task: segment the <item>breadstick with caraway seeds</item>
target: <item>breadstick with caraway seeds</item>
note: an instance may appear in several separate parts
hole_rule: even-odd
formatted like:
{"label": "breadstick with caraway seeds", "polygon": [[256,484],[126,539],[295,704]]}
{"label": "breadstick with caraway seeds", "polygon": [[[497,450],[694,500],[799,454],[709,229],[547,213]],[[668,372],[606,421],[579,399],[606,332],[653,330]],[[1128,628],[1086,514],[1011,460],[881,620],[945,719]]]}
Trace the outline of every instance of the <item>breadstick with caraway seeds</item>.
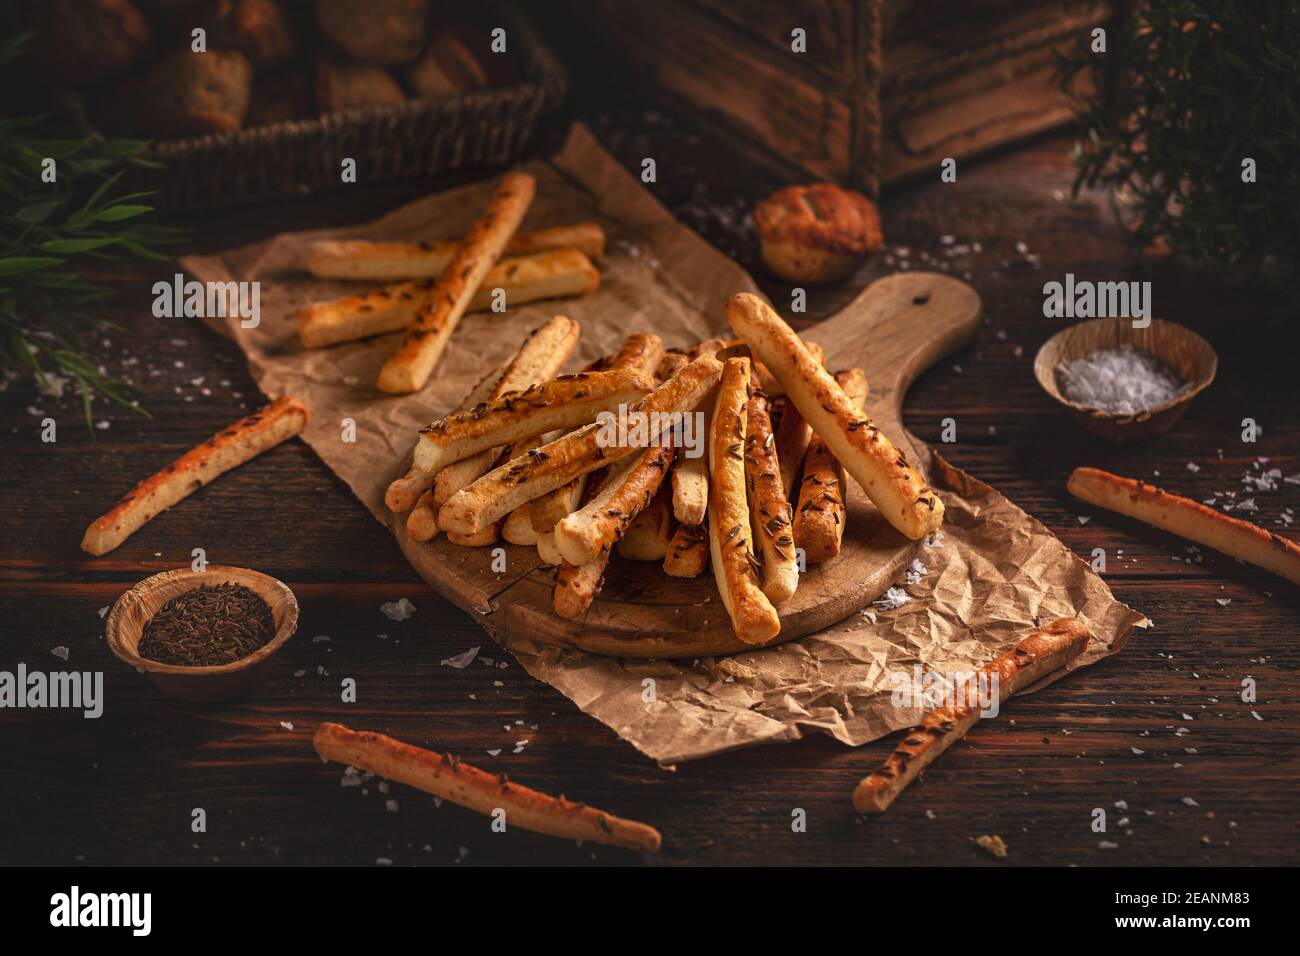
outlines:
{"label": "breadstick with caraway seeds", "polygon": [[868,495],[889,524],[910,539],[917,540],[941,527],[944,505],[905,456],[869,418],[853,407],[848,397],[791,327],[780,318],[765,301],[750,293],[733,295],[726,305],[727,320],[764,362],[812,428]]}
{"label": "breadstick with caraway seeds", "polygon": [[425,298],[424,303],[407,329],[402,343],[381,369],[378,381],[379,390],[391,393],[410,393],[422,389],[441,356],[446,344],[484,278],[500,258],[507,244],[516,231],[533,198],[536,186],[533,177],[522,173],[508,173],[501,180],[484,214],[472,227],[451,263]]}
{"label": "breadstick with caraway seeds", "polygon": [[229,426],[186,453],[167,467],[142,481],[114,507],[87,527],[80,547],[96,557],[112,551],[149,520],[223,474],[302,431],[309,418],[306,406],[293,396],[284,396]]}
{"label": "breadstick with caraway seeds", "polygon": [[1081,467],[1074,470],[1068,481],[1068,490],[1077,497],[1090,503],[1128,516],[1272,572],[1296,584],[1300,584],[1300,545],[1256,525],[1222,513],[1195,501],[1166,492],[1152,485],[1092,468]]}
{"label": "breadstick with caraway seeds", "polygon": [[747,358],[733,358],[726,361],[715,405],[710,440],[710,476],[709,527],[710,550],[716,583],[737,637],[748,644],[763,644],[778,635],[781,625],[779,616],[760,586],[752,541],[750,513],[747,499],[744,454],[747,404],[752,393],[750,381],[751,363]]}
{"label": "breadstick with caraway seeds", "polygon": [[[920,725],[909,730],[893,752],[879,768],[860,782],[853,792],[853,805],[859,813],[883,813],[894,800],[928,765],[972,728],[981,716],[980,704],[956,702],[936,709],[925,716]],[[980,678],[995,686],[1000,704],[1025,687],[1067,664],[1085,650],[1091,636],[1087,626],[1077,618],[1061,618],[1021,641],[1012,649],[980,668]]]}
{"label": "breadstick with caraway seeds", "polygon": [[[802,478],[795,505],[793,528],[795,545],[804,551],[806,561],[811,564],[828,561],[839,555],[847,517],[844,470],[819,436],[813,436],[806,452]],[[837,373],[836,378],[855,409],[861,410],[865,402],[868,385],[865,375],[859,368]]]}
{"label": "breadstick with caraway seeds", "polygon": [[764,594],[774,603],[781,603],[793,596],[798,586],[799,574],[792,525],[791,507],[781,480],[769,410],[769,399],[760,391],[754,391],[747,405],[745,464],[748,497],[755,550],[762,555],[762,586]]}
{"label": "breadstick with caraway seeds", "polygon": [[660,834],[649,826],[564,799],[553,797],[508,780],[504,774],[491,774],[464,762],[455,756],[435,753],[374,732],[357,732],[337,723],[322,723],[314,733],[313,744],[322,760],[345,764],[390,780],[402,783],[488,816],[504,810],[507,825],[562,838],[617,846],[654,853],[662,846]]}

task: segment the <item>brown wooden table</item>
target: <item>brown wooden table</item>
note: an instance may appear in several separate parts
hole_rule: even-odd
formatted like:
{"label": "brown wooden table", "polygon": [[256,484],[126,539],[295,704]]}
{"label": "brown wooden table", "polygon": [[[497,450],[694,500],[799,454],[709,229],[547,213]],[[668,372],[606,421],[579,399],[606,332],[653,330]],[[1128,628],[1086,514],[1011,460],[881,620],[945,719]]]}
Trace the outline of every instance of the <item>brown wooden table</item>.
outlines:
{"label": "brown wooden table", "polygon": [[[115,272],[122,295],[110,315],[126,327],[103,336],[102,362],[140,383],[151,418],[96,403],[93,418],[109,427],[88,430],[75,400],[37,396],[28,381],[14,381],[0,397],[0,667],[104,670],[106,714],[97,721],[72,712],[0,710],[0,863],[87,864],[638,863],[633,853],[586,847],[519,832],[491,833],[486,819],[397,785],[386,797],[376,785],[341,787],[342,767],[321,764],[309,744],[314,725],[327,718],[449,751],[552,792],[657,825],[665,836],[658,862],[691,864],[1294,864],[1300,823],[1297,634],[1300,590],[1211,552],[1192,561],[1179,539],[1072,502],[1063,483],[1080,463],[1147,478],[1195,498],[1232,488],[1260,456],[1288,475],[1300,472],[1294,353],[1260,298],[1172,262],[1143,275],[1132,267],[1104,200],[1094,194],[1072,202],[1068,135],[1040,141],[980,164],[964,164],[955,185],[934,181],[891,194],[882,205],[890,249],[907,247],[914,269],[939,260],[982,293],[988,318],[976,342],[913,387],[905,419],[918,436],[938,442],[942,418],[956,419],[957,442],[945,456],[994,485],[1085,555],[1104,547],[1116,596],[1149,615],[1156,624],[1122,653],[982,722],[882,819],[859,821],[848,798],[854,783],[883,756],[893,740],[854,752],[825,738],[755,749],[662,771],[557,693],[530,678],[477,625],[422,584],[387,534],[303,444],[290,442],[199,492],[96,561],[77,549],[85,525],[145,474],[260,401],[235,347],[193,322],[150,316],[151,284],[174,270],[158,265]],[[1219,379],[1171,434],[1143,445],[1118,448],[1087,436],[1041,393],[1031,374],[1037,346],[1062,325],[1042,317],[1042,283],[1065,273],[1101,280],[1151,278],[1158,317],[1179,320],[1207,334],[1221,352]],[[266,686],[249,699],[221,707],[184,706],[161,696],[144,677],[121,665],[104,646],[99,612],[135,581],[188,563],[203,546],[210,561],[262,568],[296,590],[303,610],[299,636],[278,657]],[[665,109],[613,108],[587,115],[596,132],[624,163],[657,155],[660,182],[654,188],[680,217],[736,256],[754,255],[743,213],[791,174]],[[210,251],[287,229],[361,221],[446,182],[354,187],[321,199],[193,221],[192,249]],[[865,282],[901,266],[881,256],[853,284],[812,297],[808,319],[828,314]],[[1300,484],[1258,494],[1256,519],[1272,529],[1286,508],[1300,508]],[[379,605],[405,596],[419,612],[403,624],[385,619]],[[438,663],[474,645],[505,667]],[[982,853],[972,837],[1000,834],[1010,847],[1006,863]],[[1257,444],[1242,444],[1240,421],[1253,416],[1264,427]],[[39,441],[41,414],[58,419],[58,443]],[[355,705],[340,703],[340,678],[354,677],[360,693]],[[791,832],[791,810],[807,810],[807,833]],[[191,810],[206,810],[207,833],[191,833]],[[1258,701],[1241,702],[1242,680],[1257,681]],[[1091,830],[1094,808],[1105,808],[1109,831]],[[981,251],[948,257],[944,250],[980,243]]]}

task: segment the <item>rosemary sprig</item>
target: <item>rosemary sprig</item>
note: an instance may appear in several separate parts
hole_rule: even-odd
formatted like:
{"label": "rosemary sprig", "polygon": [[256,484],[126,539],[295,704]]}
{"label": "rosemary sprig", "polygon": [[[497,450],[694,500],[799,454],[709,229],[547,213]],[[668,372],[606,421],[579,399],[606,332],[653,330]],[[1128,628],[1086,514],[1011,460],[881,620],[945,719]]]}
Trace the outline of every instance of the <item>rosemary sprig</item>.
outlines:
{"label": "rosemary sprig", "polygon": [[[1072,94],[1085,133],[1074,154],[1079,168],[1073,191],[1100,186],[1111,191],[1118,214],[1138,251],[1160,244],[1194,261],[1258,268],[1293,281],[1300,252],[1300,55],[1300,0],[1143,0],[1109,31],[1107,52],[1091,52],[1092,36],[1082,35],[1077,46],[1057,60],[1063,87]],[[1088,72],[1097,80],[1098,94],[1084,96],[1077,81]],[[1242,164],[1247,157],[1256,161],[1256,182],[1243,182]]]}
{"label": "rosemary sprig", "polygon": [[[150,192],[129,192],[120,185],[130,170],[159,165],[146,155],[147,141],[107,138],[70,129],[52,115],[0,117],[0,362],[9,367],[29,367],[43,386],[50,387],[50,374],[60,374],[76,381],[89,424],[91,395],[96,394],[143,413],[130,386],[106,373],[88,357],[88,334],[116,327],[97,313],[113,291],[82,272],[87,261],[110,262],[133,258],[166,259],[159,249],[181,237],[181,231],[151,221]],[[0,41],[0,69],[19,59],[30,35],[23,34]],[[53,160],[53,182],[42,175]]]}

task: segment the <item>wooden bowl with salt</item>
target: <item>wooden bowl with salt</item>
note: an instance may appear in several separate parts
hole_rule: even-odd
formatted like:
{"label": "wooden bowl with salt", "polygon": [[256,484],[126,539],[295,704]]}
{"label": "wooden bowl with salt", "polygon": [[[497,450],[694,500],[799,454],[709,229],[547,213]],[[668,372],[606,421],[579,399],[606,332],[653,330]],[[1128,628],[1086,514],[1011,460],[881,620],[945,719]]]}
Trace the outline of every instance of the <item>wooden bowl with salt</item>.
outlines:
{"label": "wooden bowl with salt", "polygon": [[[1217,371],[1217,353],[1203,338],[1183,326],[1167,321],[1153,320],[1147,328],[1134,328],[1131,317],[1085,321],[1065,329],[1048,340],[1037,353],[1034,369],[1038,382],[1047,393],[1066,408],[1091,433],[1117,443],[1130,443],[1144,440],[1169,430],[1185,412],[1193,398],[1212,383]],[[1084,358],[1095,352],[1116,350],[1126,345],[1151,355],[1172,370],[1186,385],[1173,399],[1134,413],[1107,411],[1069,399],[1062,393],[1057,372],[1062,363]]]}
{"label": "wooden bowl with salt", "polygon": [[[243,568],[209,565],[205,571],[197,572],[187,568],[159,573],[138,583],[115,602],[107,618],[106,640],[110,649],[118,658],[148,674],[158,688],[171,696],[192,702],[209,703],[233,699],[249,693],[265,678],[268,661],[293,635],[298,624],[299,610],[295,596],[285,584],[263,573]],[[167,664],[140,656],[138,649],[146,624],[167,602],[180,595],[203,586],[214,586],[227,583],[241,585],[258,595],[270,608],[275,629],[272,639],[248,655],[230,663],[202,666]]]}

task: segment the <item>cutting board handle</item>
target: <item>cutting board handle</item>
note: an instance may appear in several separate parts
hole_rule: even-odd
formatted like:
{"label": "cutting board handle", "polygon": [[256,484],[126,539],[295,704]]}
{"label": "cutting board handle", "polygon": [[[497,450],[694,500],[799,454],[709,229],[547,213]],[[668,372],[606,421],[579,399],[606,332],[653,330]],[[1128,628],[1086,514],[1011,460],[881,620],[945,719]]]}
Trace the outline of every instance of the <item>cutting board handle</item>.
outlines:
{"label": "cutting board handle", "polygon": [[950,276],[933,272],[902,272],[875,281],[833,317],[806,330],[805,337],[820,344],[826,352],[826,366],[835,369],[864,362],[862,357],[870,355],[870,388],[873,404],[883,401],[898,408],[911,382],[931,365],[972,339],[978,327],[982,309],[979,295],[971,286]]}

